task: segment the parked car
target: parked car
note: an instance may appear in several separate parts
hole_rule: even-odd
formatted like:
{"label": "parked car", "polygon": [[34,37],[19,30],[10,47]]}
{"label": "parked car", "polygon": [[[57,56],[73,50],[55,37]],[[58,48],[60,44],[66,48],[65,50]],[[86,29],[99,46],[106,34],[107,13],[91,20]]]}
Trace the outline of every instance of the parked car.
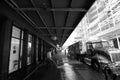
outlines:
{"label": "parked car", "polygon": [[98,42],[90,42],[86,43],[87,50],[88,51],[84,52],[83,56],[84,54],[83,62],[84,60],[84,63],[89,65],[94,69],[98,71],[101,71],[105,73],[106,79],[107,80],[113,79],[112,80],[116,78],[116,76],[120,75],[120,50],[115,48],[111,48],[108,43],[107,41],[100,41]]}

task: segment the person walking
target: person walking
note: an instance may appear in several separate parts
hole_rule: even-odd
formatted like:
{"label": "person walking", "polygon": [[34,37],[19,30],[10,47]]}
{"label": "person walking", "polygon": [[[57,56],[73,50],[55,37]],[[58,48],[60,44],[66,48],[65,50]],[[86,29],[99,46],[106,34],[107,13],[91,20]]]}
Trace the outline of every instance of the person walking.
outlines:
{"label": "person walking", "polygon": [[47,58],[51,60],[52,60],[52,56],[51,51],[48,51],[47,54]]}
{"label": "person walking", "polygon": [[48,68],[54,68],[52,67],[57,68],[57,65],[53,58],[55,54],[52,54],[52,50],[51,50],[47,52],[47,62]]}

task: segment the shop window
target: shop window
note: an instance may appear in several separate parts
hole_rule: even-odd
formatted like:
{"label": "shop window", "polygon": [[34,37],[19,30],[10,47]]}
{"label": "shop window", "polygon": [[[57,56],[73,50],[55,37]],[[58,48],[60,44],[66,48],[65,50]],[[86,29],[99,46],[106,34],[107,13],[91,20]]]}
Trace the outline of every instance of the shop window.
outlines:
{"label": "shop window", "polygon": [[29,34],[28,37],[28,45],[27,58],[27,65],[30,65],[32,61],[32,35]]}
{"label": "shop window", "polygon": [[23,40],[22,42],[23,37],[20,36],[23,34],[23,31],[20,29],[14,26],[13,27],[12,32],[11,43],[10,54],[9,67],[9,73],[13,72],[19,69],[20,68],[22,68],[20,66],[21,62],[20,64],[21,61],[20,56],[22,56],[22,44]]}
{"label": "shop window", "polygon": [[19,38],[20,38],[20,31],[22,31],[18,28],[13,26],[12,35],[12,37]]}

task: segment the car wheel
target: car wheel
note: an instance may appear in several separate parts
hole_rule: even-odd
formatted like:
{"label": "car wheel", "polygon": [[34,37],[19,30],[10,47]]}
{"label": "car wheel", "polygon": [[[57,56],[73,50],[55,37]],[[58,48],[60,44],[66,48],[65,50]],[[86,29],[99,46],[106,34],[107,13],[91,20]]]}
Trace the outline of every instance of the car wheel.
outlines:
{"label": "car wheel", "polygon": [[95,64],[93,65],[95,70],[99,71],[99,67],[97,63],[93,63]]}
{"label": "car wheel", "polygon": [[95,62],[91,65],[93,69],[99,72],[100,72],[101,69],[100,68],[99,64]]}
{"label": "car wheel", "polygon": [[115,76],[110,69],[105,69],[105,76],[106,80],[115,80]]}
{"label": "car wheel", "polygon": [[112,78],[108,72],[107,69],[105,72],[106,76],[106,80],[112,80]]}

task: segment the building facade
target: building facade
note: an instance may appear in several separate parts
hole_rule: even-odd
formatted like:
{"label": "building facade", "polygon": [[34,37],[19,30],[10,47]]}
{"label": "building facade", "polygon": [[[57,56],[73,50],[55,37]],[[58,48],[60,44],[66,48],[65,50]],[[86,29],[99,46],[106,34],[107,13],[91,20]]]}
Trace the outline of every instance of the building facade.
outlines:
{"label": "building facade", "polygon": [[81,27],[82,32],[81,32],[80,36],[81,34],[82,40],[84,46],[86,42],[91,40],[100,39],[104,39],[108,41],[109,41],[110,44],[114,46],[112,47],[119,48],[120,50],[120,1],[118,0],[96,0],[92,6],[80,22],[78,26],[76,27]]}

